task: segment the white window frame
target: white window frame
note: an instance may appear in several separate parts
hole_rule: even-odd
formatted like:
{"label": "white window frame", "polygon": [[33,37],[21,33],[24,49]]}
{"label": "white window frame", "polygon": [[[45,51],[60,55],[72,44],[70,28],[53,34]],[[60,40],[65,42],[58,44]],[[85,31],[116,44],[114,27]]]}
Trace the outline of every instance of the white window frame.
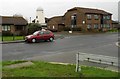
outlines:
{"label": "white window frame", "polygon": [[99,24],[94,24],[94,29],[98,29],[99,28]]}
{"label": "white window frame", "polygon": [[90,20],[92,19],[92,15],[91,14],[87,14],[87,19]]}
{"label": "white window frame", "polygon": [[110,20],[110,15],[108,15],[107,17],[106,15],[107,20]]}
{"label": "white window frame", "polygon": [[104,21],[106,18],[106,16],[103,16]]}
{"label": "white window frame", "polygon": [[2,31],[4,31],[4,26],[2,26]]}
{"label": "white window frame", "polygon": [[4,26],[2,26],[2,31],[10,31],[11,30],[10,26],[6,25]]}
{"label": "white window frame", "polygon": [[87,29],[91,29],[92,25],[91,24],[87,24]]}
{"label": "white window frame", "polygon": [[8,26],[7,29],[9,32],[11,30],[10,26]]}
{"label": "white window frame", "polygon": [[99,19],[99,15],[94,15],[94,19],[97,20]]}

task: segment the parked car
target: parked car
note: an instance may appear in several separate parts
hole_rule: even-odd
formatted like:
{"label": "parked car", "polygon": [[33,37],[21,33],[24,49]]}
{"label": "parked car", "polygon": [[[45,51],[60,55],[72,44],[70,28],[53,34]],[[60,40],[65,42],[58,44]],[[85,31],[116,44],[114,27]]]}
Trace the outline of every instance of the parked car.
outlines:
{"label": "parked car", "polygon": [[48,40],[52,42],[54,39],[54,35],[51,31],[47,30],[42,31],[41,29],[41,31],[37,31],[35,32],[31,35],[26,36],[25,38],[25,42],[32,42],[33,43],[41,41],[41,40],[48,41]]}

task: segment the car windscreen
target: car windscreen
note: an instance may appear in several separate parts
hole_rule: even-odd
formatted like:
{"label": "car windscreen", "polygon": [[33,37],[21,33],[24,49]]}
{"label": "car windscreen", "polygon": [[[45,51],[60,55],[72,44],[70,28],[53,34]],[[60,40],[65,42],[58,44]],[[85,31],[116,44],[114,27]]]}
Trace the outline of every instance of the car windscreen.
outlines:
{"label": "car windscreen", "polygon": [[35,35],[36,35],[40,32],[38,31],[37,31],[32,34]]}

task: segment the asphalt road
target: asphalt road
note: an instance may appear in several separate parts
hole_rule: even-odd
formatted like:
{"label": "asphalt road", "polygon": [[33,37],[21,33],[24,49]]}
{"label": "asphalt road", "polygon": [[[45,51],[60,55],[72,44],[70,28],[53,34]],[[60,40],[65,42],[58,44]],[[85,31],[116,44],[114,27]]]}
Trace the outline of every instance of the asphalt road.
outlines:
{"label": "asphalt road", "polygon": [[29,44],[25,43],[19,43],[3,44],[2,47],[2,59],[5,60],[41,60],[55,62],[56,62],[75,63],[75,57],[76,53],[80,52],[84,53],[93,54],[103,55],[117,57],[118,55],[118,48],[115,44],[118,40],[118,34],[115,34],[110,33],[106,34],[102,34],[86,35],[81,35],[69,36],[65,36],[65,38],[61,39],[57,39],[53,42],[47,42],[33,43]]}

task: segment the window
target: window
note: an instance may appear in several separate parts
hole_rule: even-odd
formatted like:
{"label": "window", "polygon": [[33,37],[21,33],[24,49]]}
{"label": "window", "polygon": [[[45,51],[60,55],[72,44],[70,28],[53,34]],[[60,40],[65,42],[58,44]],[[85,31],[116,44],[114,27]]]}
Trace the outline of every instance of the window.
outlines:
{"label": "window", "polygon": [[90,24],[88,24],[87,27],[87,29],[90,29],[92,25]]}
{"label": "window", "polygon": [[7,29],[10,30],[10,26],[8,26]]}
{"label": "window", "polygon": [[87,13],[87,18],[88,20],[92,19],[92,15],[88,14]]}
{"label": "window", "polygon": [[54,29],[55,29],[55,26],[51,27]]}
{"label": "window", "polygon": [[103,27],[106,28],[110,27],[110,25],[108,24],[103,24]]}
{"label": "window", "polygon": [[98,15],[94,15],[95,20],[98,20],[99,18],[99,16]]}
{"label": "window", "polygon": [[107,18],[105,19],[110,20],[110,16],[109,15],[105,17]]}
{"label": "window", "polygon": [[35,35],[36,35],[40,32],[38,31],[37,31],[32,34]]}
{"label": "window", "polygon": [[38,18],[38,16],[35,17]]}
{"label": "window", "polygon": [[106,18],[106,16],[103,16],[104,21]]}
{"label": "window", "polygon": [[110,24],[107,24],[106,27],[109,28],[110,28]]}
{"label": "window", "polygon": [[71,16],[71,24],[72,26],[76,26],[77,22],[76,19],[77,21],[77,15],[75,14]]}
{"label": "window", "polygon": [[103,24],[104,29],[106,26],[106,24]]}
{"label": "window", "polygon": [[106,16],[103,16],[103,19],[106,20],[110,20],[110,15]]}
{"label": "window", "polygon": [[99,25],[98,24],[94,24],[94,29],[98,29]]}
{"label": "window", "polygon": [[6,26],[2,26],[2,31],[10,31],[10,26],[4,25]]}
{"label": "window", "polygon": [[5,31],[7,31],[7,26],[3,26],[5,27],[4,30]]}
{"label": "window", "polygon": [[5,28],[4,27],[3,25],[2,28],[3,32]]}
{"label": "window", "polygon": [[41,30],[40,35],[43,35],[45,33],[42,31]]}
{"label": "window", "polygon": [[44,34],[50,34],[50,32],[49,31],[45,31]]}
{"label": "window", "polygon": [[38,23],[39,23],[38,19],[37,22]]}

